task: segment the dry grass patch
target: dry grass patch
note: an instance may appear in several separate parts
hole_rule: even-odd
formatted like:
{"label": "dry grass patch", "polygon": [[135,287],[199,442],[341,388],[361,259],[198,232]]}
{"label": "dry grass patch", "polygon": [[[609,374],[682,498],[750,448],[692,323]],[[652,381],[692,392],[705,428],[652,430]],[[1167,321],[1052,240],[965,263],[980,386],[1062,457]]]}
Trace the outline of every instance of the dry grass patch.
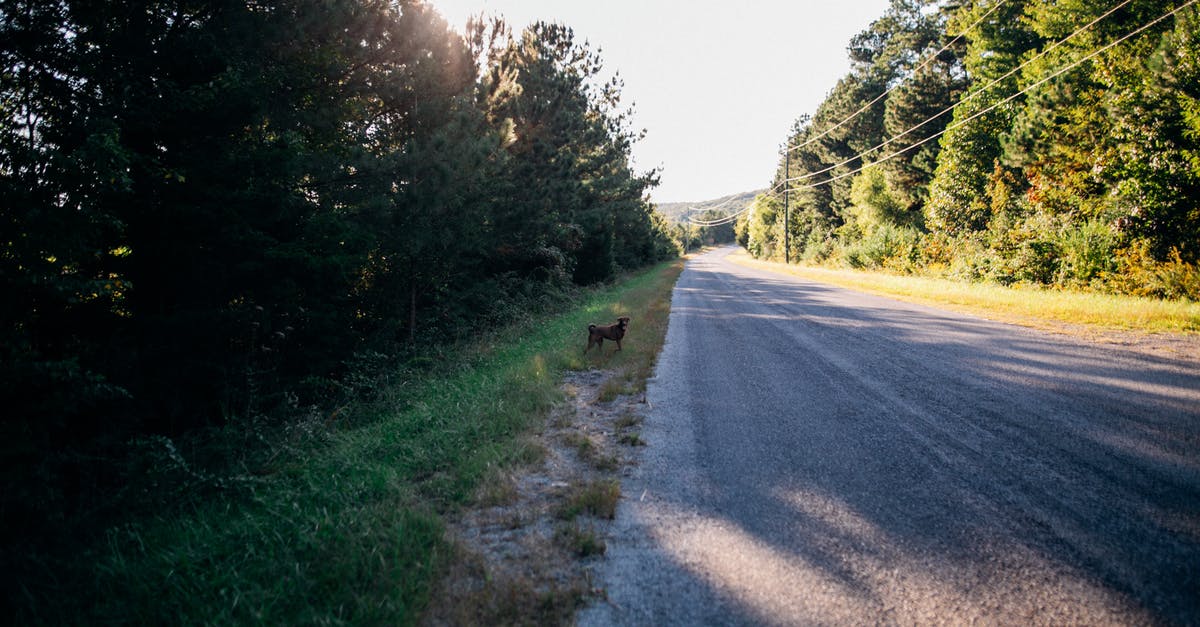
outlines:
{"label": "dry grass patch", "polygon": [[614,427],[619,430],[625,430],[639,425],[643,422],[641,416],[632,411],[628,411],[621,414],[621,415],[614,423]]}
{"label": "dry grass patch", "polygon": [[518,497],[516,482],[512,474],[497,467],[491,467],[481,481],[476,491],[475,502],[484,507],[494,507],[508,505],[514,503]]}
{"label": "dry grass patch", "polygon": [[622,396],[627,395],[632,393],[626,382],[618,379],[614,377],[604,384],[600,390],[598,397],[598,402],[611,402]]}
{"label": "dry grass patch", "polygon": [[643,446],[647,444],[638,432],[623,433],[618,439],[619,443],[630,446]]}
{"label": "dry grass patch", "polygon": [[600,518],[613,519],[620,496],[620,485],[618,481],[608,479],[573,485],[566,501],[559,508],[556,513],[559,518],[570,521],[581,515],[587,515]]}
{"label": "dry grass patch", "polygon": [[566,434],[563,441],[575,450],[579,459],[599,470],[608,471],[615,471],[620,465],[620,461],[616,456],[605,453],[592,437],[577,431]]}
{"label": "dry grass patch", "polygon": [[607,546],[605,541],[599,537],[594,527],[581,525],[574,521],[559,526],[557,538],[565,547],[579,557],[587,557],[605,554]]}
{"label": "dry grass patch", "polygon": [[587,459],[594,453],[596,446],[592,439],[582,432],[576,431],[570,431],[565,434],[562,439],[569,446],[575,450],[578,456],[582,459]]}
{"label": "dry grass patch", "polygon": [[460,549],[451,561],[453,565],[446,579],[459,584],[457,588],[438,591],[446,598],[423,617],[423,624],[454,625],[501,625],[568,624],[577,609],[585,603],[591,588],[586,580],[582,578],[547,584],[519,571],[496,572],[481,556]]}
{"label": "dry grass patch", "polygon": [[729,259],[739,264],[909,301],[952,309],[1023,325],[1062,331],[1061,324],[1156,333],[1163,332],[1195,334],[1200,331],[1200,303],[1185,301],[1171,301],[1142,297],[1085,292],[1060,291],[1026,286],[1007,287],[994,284],[970,283],[941,278],[891,274],[865,271],[789,265],[755,260],[743,251],[730,255]]}

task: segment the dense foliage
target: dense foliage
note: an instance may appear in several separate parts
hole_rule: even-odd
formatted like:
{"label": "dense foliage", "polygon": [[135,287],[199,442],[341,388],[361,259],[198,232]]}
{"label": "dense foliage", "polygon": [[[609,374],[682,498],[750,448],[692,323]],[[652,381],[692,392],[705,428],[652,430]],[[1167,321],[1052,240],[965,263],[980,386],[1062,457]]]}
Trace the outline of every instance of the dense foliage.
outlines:
{"label": "dense foliage", "polygon": [[[334,407],[353,389],[355,376],[369,365],[394,364],[562,298],[573,286],[609,280],[621,271],[675,255],[675,245],[644,199],[656,176],[632,172],[628,157],[636,136],[620,103],[620,83],[600,80],[600,59],[561,25],[536,24],[514,37],[502,23],[476,23],[459,35],[420,0],[154,0],[150,1],[6,0],[0,2],[0,284],[0,391],[3,468],[0,518],[6,538],[24,537],[31,546],[72,531],[72,521],[102,514],[131,471],[128,451],[141,442],[256,421],[278,422],[306,407]],[[0,568],[15,578],[23,572],[22,553],[7,552]]]}
{"label": "dense foliage", "polygon": [[964,279],[1033,284],[1200,300],[1200,136],[1199,9],[1193,3],[1144,0],[1099,4],[1073,0],[893,0],[887,12],[849,44],[852,67],[811,117],[801,117],[789,135],[790,160],[781,159],[774,188],[739,225],[739,238],[755,256],[783,258],[782,189],[791,188],[792,221],[787,225],[801,260],[902,271],[941,273]]}

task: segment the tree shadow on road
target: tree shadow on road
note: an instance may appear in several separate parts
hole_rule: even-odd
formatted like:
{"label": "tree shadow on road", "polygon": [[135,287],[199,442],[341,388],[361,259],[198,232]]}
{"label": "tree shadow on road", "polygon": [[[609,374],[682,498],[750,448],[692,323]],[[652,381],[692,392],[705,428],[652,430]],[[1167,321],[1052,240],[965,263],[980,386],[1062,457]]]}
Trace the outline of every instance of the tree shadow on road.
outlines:
{"label": "tree shadow on road", "polygon": [[[708,618],[731,622],[910,622],[1191,623],[1200,613],[1200,369],[1195,362],[1110,347],[807,282],[713,264],[686,273],[677,286],[669,341],[649,396],[656,409],[646,422],[664,437],[691,437],[686,451],[649,459],[638,480],[649,497],[625,507],[647,539],[637,550],[652,552],[682,579],[671,586],[704,590],[717,607]],[[687,483],[674,476],[690,455],[700,467]]]}

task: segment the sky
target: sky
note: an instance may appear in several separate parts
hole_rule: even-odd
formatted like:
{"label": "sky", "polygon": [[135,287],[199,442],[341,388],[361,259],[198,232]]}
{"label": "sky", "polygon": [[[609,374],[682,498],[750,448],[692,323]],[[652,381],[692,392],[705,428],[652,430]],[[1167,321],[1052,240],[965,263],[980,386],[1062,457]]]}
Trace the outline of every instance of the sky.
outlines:
{"label": "sky", "polygon": [[633,128],[646,130],[646,137],[633,146],[633,166],[638,172],[661,168],[661,184],[650,193],[655,203],[702,201],[769,187],[790,127],[802,115],[812,113],[849,67],[846,47],[850,39],[884,13],[888,0],[721,0],[428,0],[460,32],[471,14],[502,15],[515,31],[536,20],[560,22],[573,28],[577,39],[600,51],[605,77],[618,73],[624,82],[622,102],[633,105]]}

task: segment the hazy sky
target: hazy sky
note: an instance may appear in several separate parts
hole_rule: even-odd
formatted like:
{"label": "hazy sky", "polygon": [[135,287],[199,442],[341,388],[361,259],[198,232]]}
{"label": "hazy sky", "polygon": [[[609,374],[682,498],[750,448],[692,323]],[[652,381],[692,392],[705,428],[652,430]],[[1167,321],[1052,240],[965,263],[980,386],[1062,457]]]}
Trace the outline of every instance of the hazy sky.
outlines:
{"label": "hazy sky", "polygon": [[700,1],[659,0],[429,0],[460,31],[470,15],[482,12],[503,16],[516,30],[536,20],[557,21],[573,27],[577,38],[600,50],[606,75],[619,73],[624,82],[623,101],[634,104],[634,126],[648,133],[633,149],[636,170],[662,167],[661,185],[651,193],[656,202],[699,201],[769,186],[790,125],[802,114],[811,114],[848,68],[846,43],[885,11],[887,0],[780,0]]}

